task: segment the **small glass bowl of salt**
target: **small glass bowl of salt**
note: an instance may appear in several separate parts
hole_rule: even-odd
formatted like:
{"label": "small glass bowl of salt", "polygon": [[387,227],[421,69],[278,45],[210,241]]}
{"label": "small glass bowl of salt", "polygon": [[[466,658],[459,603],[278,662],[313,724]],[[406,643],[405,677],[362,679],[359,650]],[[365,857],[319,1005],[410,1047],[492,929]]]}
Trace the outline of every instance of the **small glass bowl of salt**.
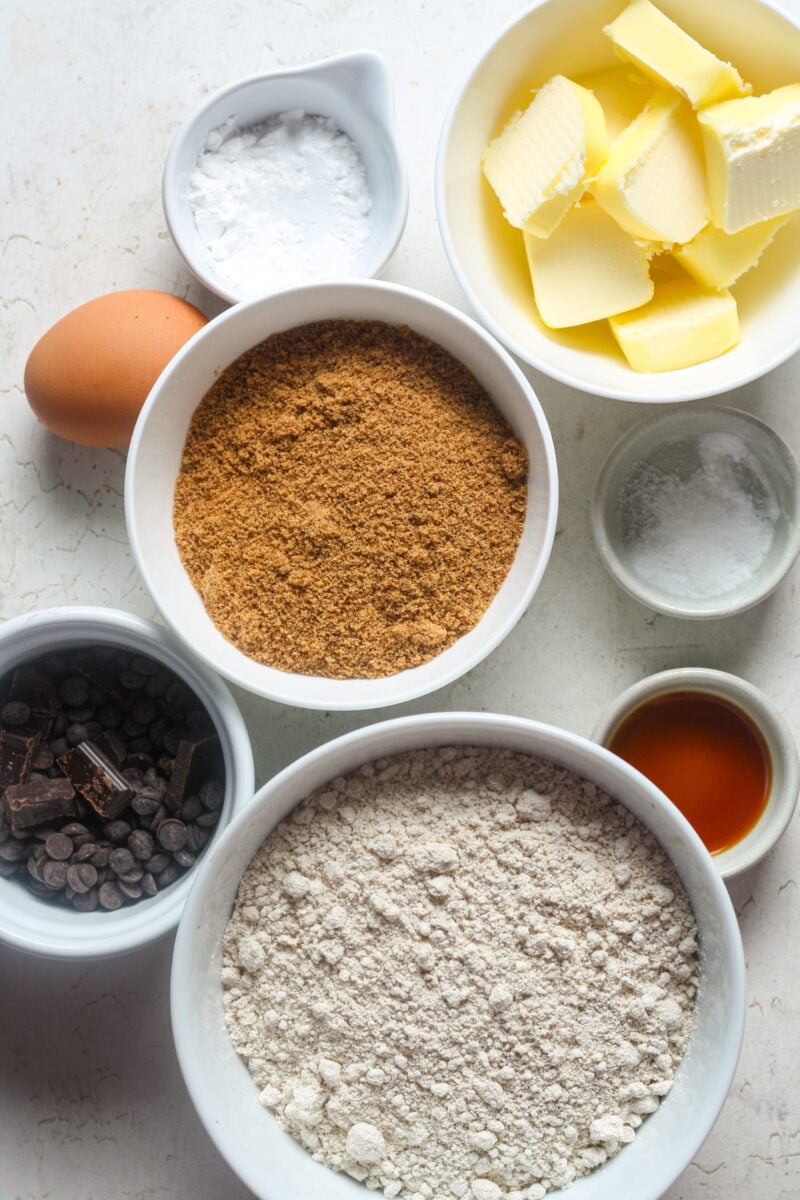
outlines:
{"label": "small glass bowl of salt", "polygon": [[800,467],[790,448],[770,426],[746,412],[718,405],[670,411],[635,425],[614,445],[599,473],[592,504],[592,528],[596,544],[610,573],[631,596],[653,609],[677,617],[701,619],[735,614],[761,601],[777,587],[792,566],[800,550]]}
{"label": "small glass bowl of salt", "polygon": [[379,273],[394,250],[404,229],[408,208],[408,182],[396,135],[389,76],[383,58],[371,51],[363,51],[240,80],[213,94],[188,118],[174,136],[165,161],[162,186],[164,212],[173,241],[190,271],[209,289],[230,304],[251,300],[288,286],[333,279],[370,278]]}

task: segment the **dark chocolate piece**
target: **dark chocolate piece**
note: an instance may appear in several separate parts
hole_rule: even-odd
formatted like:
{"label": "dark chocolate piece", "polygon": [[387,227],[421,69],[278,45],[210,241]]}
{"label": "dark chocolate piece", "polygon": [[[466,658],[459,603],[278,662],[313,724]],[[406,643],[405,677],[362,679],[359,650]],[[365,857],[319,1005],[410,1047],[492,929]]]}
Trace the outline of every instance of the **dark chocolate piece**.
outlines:
{"label": "dark chocolate piece", "polygon": [[181,738],[178,743],[171,774],[165,798],[165,804],[173,813],[178,811],[187,795],[191,795],[208,776],[212,769],[220,747],[219,740],[216,733],[206,737],[196,738]]}
{"label": "dark chocolate piece", "polygon": [[112,667],[100,661],[95,653],[90,649],[75,655],[70,664],[71,668],[81,675],[94,687],[98,689],[107,696],[119,702],[123,693],[119,683],[119,672]]}
{"label": "dark chocolate piece", "polygon": [[18,732],[38,737],[42,742],[46,742],[50,735],[59,705],[59,699],[55,683],[46,673],[34,667],[19,667],[14,673],[9,691],[9,701],[27,704],[31,712],[24,728],[20,728]]}
{"label": "dark chocolate piece", "polygon": [[38,741],[38,737],[2,729],[0,733],[0,788],[22,783],[26,780],[30,767],[31,760]]}
{"label": "dark chocolate piece", "polygon": [[6,788],[4,800],[6,814],[9,826],[15,831],[48,823],[59,818],[75,816],[75,790],[69,780],[57,778],[53,779],[32,780],[14,784]]}
{"label": "dark chocolate piece", "polygon": [[94,738],[94,745],[111,761],[120,768],[125,761],[127,753],[126,742],[115,729],[108,729]]}
{"label": "dark chocolate piece", "polygon": [[83,741],[57,760],[59,767],[92,809],[105,819],[112,820],[121,815],[133,797],[134,791],[110,760],[90,741]]}

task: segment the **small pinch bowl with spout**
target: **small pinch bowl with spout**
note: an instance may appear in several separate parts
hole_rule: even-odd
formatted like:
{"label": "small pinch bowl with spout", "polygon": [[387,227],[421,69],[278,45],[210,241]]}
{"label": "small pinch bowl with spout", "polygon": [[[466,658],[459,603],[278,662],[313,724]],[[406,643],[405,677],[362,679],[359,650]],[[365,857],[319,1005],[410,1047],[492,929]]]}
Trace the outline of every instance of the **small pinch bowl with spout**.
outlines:
{"label": "small pinch bowl with spout", "polygon": [[[409,198],[407,174],[397,141],[389,76],[383,58],[371,51],[360,51],[301,66],[248,77],[230,84],[210,96],[192,113],[174,135],[165,162],[162,184],[163,207],[170,234],[189,271],[208,289],[231,304],[254,298],[253,293],[239,294],[218,271],[197,230],[189,195],[189,179],[211,132],[230,123],[242,129],[257,125],[280,113],[295,109],[330,119],[354,143],[365,171],[367,189],[371,199],[369,236],[353,267],[353,278],[372,278],[380,273],[395,249],[405,227]],[[264,293],[277,290],[273,281],[264,287]],[[295,277],[286,283],[305,282]]]}

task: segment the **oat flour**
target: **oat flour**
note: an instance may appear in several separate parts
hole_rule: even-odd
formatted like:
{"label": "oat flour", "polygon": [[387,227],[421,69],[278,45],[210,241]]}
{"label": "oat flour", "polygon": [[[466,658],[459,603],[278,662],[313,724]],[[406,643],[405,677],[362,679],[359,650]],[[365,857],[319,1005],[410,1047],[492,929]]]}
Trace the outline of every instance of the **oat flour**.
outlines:
{"label": "oat flour", "polygon": [[668,1091],[689,1039],[697,979],[695,926],[690,904],[670,863],[642,824],[592,784],[545,760],[497,749],[460,747],[410,753],[372,763],[314,793],[271,833],[243,878],[224,942],[225,1011],[230,1034],[259,1088],[261,1101],[316,1158],[391,1196],[413,1200],[535,1200],[597,1167],[626,1144]]}

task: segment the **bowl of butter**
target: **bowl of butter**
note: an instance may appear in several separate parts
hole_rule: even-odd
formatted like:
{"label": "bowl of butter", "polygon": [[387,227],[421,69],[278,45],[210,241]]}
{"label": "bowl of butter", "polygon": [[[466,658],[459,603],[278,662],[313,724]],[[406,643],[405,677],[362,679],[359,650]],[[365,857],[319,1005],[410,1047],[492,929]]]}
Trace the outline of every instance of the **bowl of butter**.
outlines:
{"label": "bowl of butter", "polygon": [[454,98],[442,128],[436,164],[436,203],[442,239],[453,271],[481,321],[522,361],[562,382],[590,393],[639,402],[681,401],[719,394],[765,374],[800,348],[800,327],[784,318],[800,301],[800,28],[789,16],[756,0],[718,0],[700,6],[685,0],[543,0],[505,27],[468,75]]}

